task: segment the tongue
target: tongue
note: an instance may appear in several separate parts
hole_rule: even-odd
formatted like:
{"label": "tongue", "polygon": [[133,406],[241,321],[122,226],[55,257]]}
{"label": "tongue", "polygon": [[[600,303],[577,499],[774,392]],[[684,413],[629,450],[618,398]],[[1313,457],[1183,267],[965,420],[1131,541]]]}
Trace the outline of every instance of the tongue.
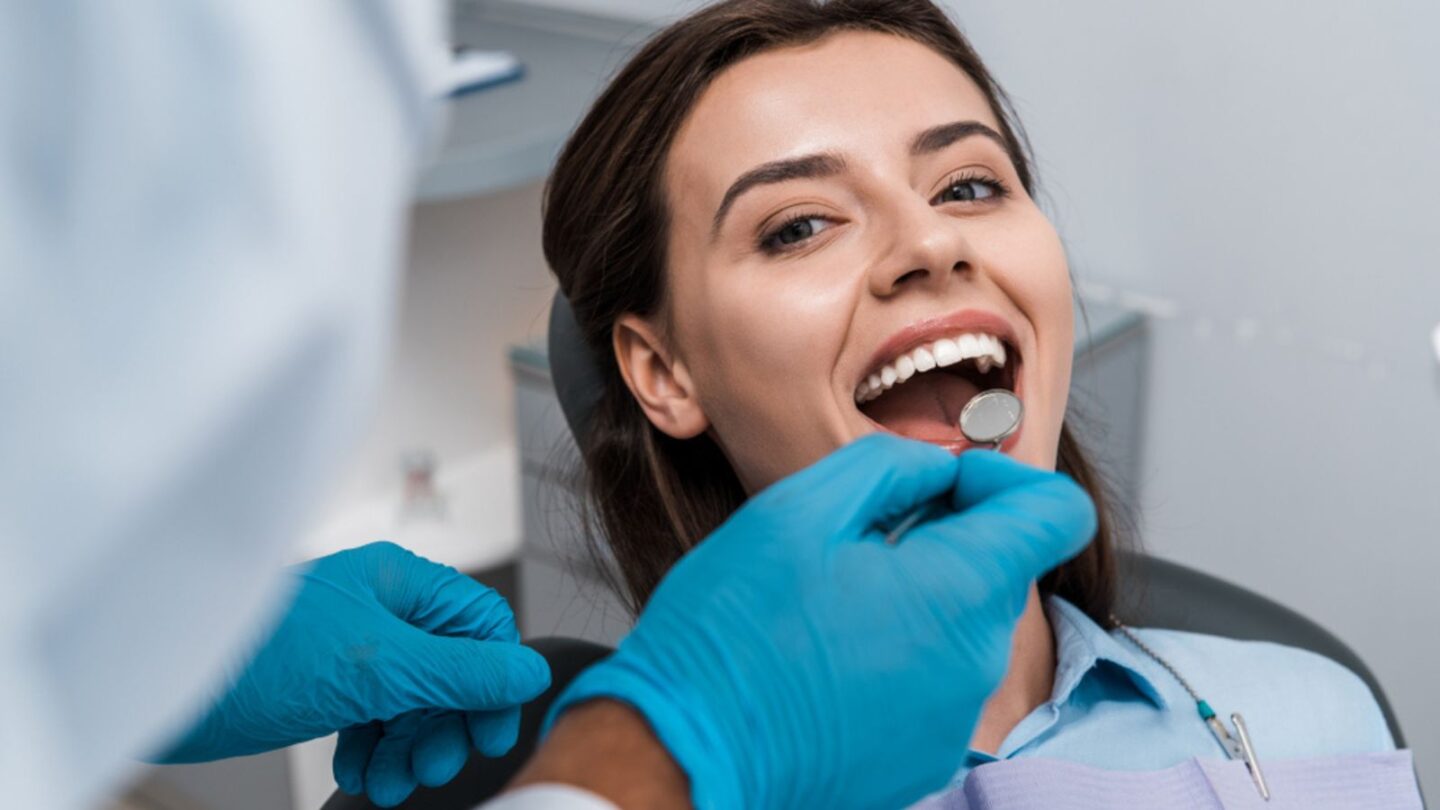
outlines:
{"label": "tongue", "polygon": [[884,394],[862,408],[866,414],[892,432],[911,438],[927,441],[951,442],[964,438],[957,421],[964,405],[980,391],[973,382],[959,375],[941,372],[920,375]]}

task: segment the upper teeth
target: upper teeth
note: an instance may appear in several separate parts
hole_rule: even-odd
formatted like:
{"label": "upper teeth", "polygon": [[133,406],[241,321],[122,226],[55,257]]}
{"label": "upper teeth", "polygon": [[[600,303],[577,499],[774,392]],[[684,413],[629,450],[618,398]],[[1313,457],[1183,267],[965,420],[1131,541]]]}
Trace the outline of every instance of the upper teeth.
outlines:
{"label": "upper teeth", "polygon": [[864,403],[873,400],[889,389],[906,381],[920,373],[974,359],[977,369],[985,374],[993,367],[1005,367],[1006,353],[1003,342],[997,336],[981,333],[965,333],[954,337],[944,338],[915,348],[891,361],[860,383],[855,392],[856,403]]}

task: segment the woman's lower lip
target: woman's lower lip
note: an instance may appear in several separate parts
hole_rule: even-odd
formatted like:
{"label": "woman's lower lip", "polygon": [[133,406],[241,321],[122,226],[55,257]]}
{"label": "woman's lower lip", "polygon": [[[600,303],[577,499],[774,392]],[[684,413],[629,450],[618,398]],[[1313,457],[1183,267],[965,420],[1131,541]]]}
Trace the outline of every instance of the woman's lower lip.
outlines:
{"label": "woman's lower lip", "polygon": [[953,441],[934,441],[928,442],[947,450],[953,454],[958,455],[968,450],[978,448],[996,450],[1002,453],[1011,453],[1018,444],[1023,430],[1018,429],[1015,433],[1005,439],[997,449],[990,444],[979,445],[967,440]]}

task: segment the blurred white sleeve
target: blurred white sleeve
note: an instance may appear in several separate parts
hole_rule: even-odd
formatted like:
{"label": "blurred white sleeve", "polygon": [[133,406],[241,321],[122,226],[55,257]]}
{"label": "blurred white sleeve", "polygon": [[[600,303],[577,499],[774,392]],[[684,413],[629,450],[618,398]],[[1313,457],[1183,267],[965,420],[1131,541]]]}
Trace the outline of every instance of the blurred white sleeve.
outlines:
{"label": "blurred white sleeve", "polygon": [[525,787],[503,795],[480,806],[477,810],[620,810],[616,805],[590,792],[569,786],[554,784],[539,784]]}
{"label": "blurred white sleeve", "polygon": [[262,634],[275,606],[277,571],[371,407],[389,331],[398,260],[416,165],[436,123],[428,92],[443,54],[443,9],[425,0],[307,0],[303,2],[45,0],[0,3],[0,702],[0,792],[7,807],[85,807],[199,709],[230,656]]}

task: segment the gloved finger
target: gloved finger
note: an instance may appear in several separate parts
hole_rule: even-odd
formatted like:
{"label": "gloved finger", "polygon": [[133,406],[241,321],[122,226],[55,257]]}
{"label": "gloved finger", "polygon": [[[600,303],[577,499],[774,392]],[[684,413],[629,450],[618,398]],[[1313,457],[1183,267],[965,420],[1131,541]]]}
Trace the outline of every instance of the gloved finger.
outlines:
{"label": "gloved finger", "polygon": [[371,580],[376,599],[397,617],[417,628],[435,634],[514,642],[520,641],[512,609],[499,593],[450,567],[430,561],[394,544],[378,543],[363,547],[377,569]]}
{"label": "gloved finger", "polygon": [[416,631],[400,656],[386,664],[407,683],[405,698],[412,703],[399,709],[418,709],[476,711],[510,708],[532,700],[550,685],[550,670],[545,658],[533,650],[517,643],[437,636]]}
{"label": "gloved finger", "polygon": [[968,510],[1013,490],[1021,490],[1030,485],[1048,480],[1062,474],[1032,466],[999,452],[986,449],[971,449],[958,458],[959,469],[952,504],[960,511]]}
{"label": "gloved finger", "polygon": [[513,613],[508,603],[498,592],[447,566],[429,563],[434,568],[427,572],[429,577],[424,597],[409,614],[401,617],[416,627],[436,634],[517,643],[520,637]]}
{"label": "gloved finger", "polygon": [[1022,582],[1033,580],[1081,551],[1093,538],[1097,524],[1096,510],[1088,494],[1072,480],[1062,474],[1030,467],[993,451],[969,451],[960,457],[960,474],[953,501],[960,511],[919,525],[899,547],[918,542],[948,544],[971,564],[981,563],[992,573]]}
{"label": "gloved finger", "polygon": [[956,482],[959,461],[948,451],[927,443],[876,433],[858,439],[804,470],[777,483],[751,502],[762,507],[767,499],[775,501],[775,506],[811,515],[820,514],[832,515],[852,525],[888,527],[919,507],[952,491]]}
{"label": "gloved finger", "polygon": [[446,784],[458,774],[468,759],[471,748],[471,739],[467,727],[466,716],[458,712],[444,712],[426,717],[422,722],[416,736],[411,755],[412,770],[419,784],[429,787],[436,787]]}
{"label": "gloved finger", "polygon": [[521,715],[519,707],[507,709],[467,713],[467,718],[470,737],[476,747],[485,757],[502,757],[512,749],[518,738]]}
{"label": "gloved finger", "polygon": [[332,762],[332,770],[338,788],[346,794],[357,796],[364,792],[364,776],[375,746],[382,734],[382,725],[377,722],[340,730],[337,737],[337,743]]}
{"label": "gloved finger", "polygon": [[375,805],[382,807],[393,807],[404,801],[419,785],[411,765],[411,754],[416,735],[425,716],[423,712],[415,711],[406,713],[383,724],[383,734],[375,746],[364,776],[366,794]]}

